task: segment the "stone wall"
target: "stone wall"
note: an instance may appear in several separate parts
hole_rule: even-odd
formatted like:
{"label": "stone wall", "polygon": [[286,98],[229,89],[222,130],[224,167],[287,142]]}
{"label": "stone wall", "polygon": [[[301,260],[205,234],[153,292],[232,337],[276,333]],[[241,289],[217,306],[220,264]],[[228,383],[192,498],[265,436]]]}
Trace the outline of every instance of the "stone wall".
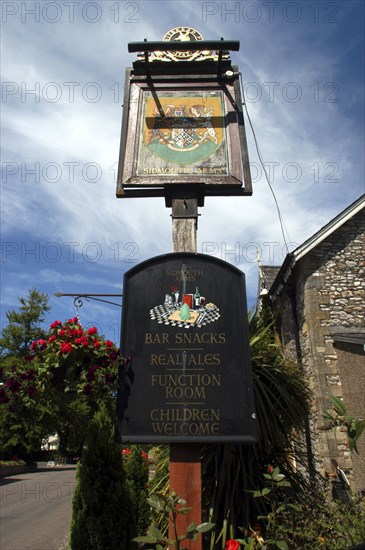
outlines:
{"label": "stone wall", "polygon": [[[338,360],[339,377],[341,381],[342,395],[347,407],[347,414],[357,418],[365,416],[365,352],[363,344],[356,343],[334,342]],[[353,466],[354,485],[357,491],[365,493],[365,433],[357,442],[358,453],[354,452],[351,455]]]}
{"label": "stone wall", "polygon": [[[355,379],[348,383],[349,372],[344,367],[340,369],[338,349],[334,344],[331,334],[332,327],[357,330],[364,328],[365,305],[365,211],[363,210],[345,223],[298,261],[281,294],[275,299],[274,306],[276,314],[280,319],[283,345],[290,357],[295,359],[295,325],[291,308],[290,295],[294,295],[299,329],[300,349],[304,371],[313,394],[311,426],[311,439],[318,469],[323,473],[331,470],[331,459],[335,458],[339,464],[349,475],[354,490],[365,490],[365,476],[360,474],[360,470],[365,471],[365,456],[353,463],[353,458],[349,450],[346,429],[324,430],[323,411],[331,408],[330,395],[346,398],[352,394],[347,385],[356,384]],[[344,395],[344,384],[347,389]],[[365,361],[362,365],[364,373]]]}

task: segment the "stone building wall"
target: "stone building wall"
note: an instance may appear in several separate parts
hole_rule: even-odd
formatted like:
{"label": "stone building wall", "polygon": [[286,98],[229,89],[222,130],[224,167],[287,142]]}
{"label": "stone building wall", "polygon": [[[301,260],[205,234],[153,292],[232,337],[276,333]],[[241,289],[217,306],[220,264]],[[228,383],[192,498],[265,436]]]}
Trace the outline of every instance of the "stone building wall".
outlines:
{"label": "stone building wall", "polygon": [[[325,470],[331,471],[331,459],[335,458],[341,467],[345,469],[355,490],[365,490],[365,477],[359,474],[360,470],[365,471],[365,455],[354,463],[348,445],[346,429],[324,430],[323,411],[331,408],[330,395],[346,398],[343,386],[349,375],[345,368],[339,369],[339,349],[333,344],[332,329],[341,327],[345,330],[364,330],[365,317],[365,213],[363,209],[306,254],[298,260],[282,292],[274,302],[274,308],[280,319],[282,342],[287,354],[294,359],[296,354],[295,341],[295,326],[292,309],[290,295],[295,296],[295,303],[303,368],[313,395],[312,409],[313,415],[310,420],[312,444],[318,470],[324,475]],[[365,371],[365,362],[360,358],[357,363],[357,373]],[[347,383],[347,396],[352,395]],[[365,385],[362,390],[365,396]],[[357,410],[361,409],[360,402]],[[364,408],[361,415],[365,415]]]}
{"label": "stone building wall", "polygon": [[[359,343],[339,342],[334,342],[338,360],[339,374],[341,381],[341,385],[343,392],[343,399],[347,406],[347,414],[356,417],[365,417],[365,352],[364,345]],[[365,438],[364,434],[357,442],[358,453],[353,452],[351,456],[353,464],[353,469],[354,483],[356,490],[365,493]]]}

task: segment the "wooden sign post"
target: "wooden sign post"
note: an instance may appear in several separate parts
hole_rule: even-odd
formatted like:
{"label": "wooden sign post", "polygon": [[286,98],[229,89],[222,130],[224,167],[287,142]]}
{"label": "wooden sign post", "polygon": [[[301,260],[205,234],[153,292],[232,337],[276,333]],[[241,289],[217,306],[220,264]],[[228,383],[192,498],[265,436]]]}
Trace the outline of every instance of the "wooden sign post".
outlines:
{"label": "wooden sign post", "polygon": [[[170,482],[170,491],[173,490],[186,501],[191,510],[188,514],[177,516],[177,529],[179,534],[186,533],[189,525],[193,522],[198,526],[202,521],[202,494],[201,471],[201,444],[194,443],[190,444],[175,443],[170,445],[170,462],[169,466]],[[172,230],[173,252],[186,252],[197,253],[198,198],[184,190],[181,197],[175,195],[171,202],[172,210]],[[196,541],[184,541],[184,545],[190,550],[202,550],[202,538],[200,535]],[[169,524],[169,538],[174,538],[173,524]]]}
{"label": "wooden sign post", "polygon": [[[193,522],[197,525],[202,524],[202,495],[201,472],[201,444],[170,444],[170,466],[169,470],[170,476],[170,488],[183,498],[191,509],[189,513],[185,515],[179,515],[177,519],[177,532],[180,534],[185,534],[189,525]],[[196,541],[184,541],[184,546],[190,550],[202,550],[202,538],[200,535]],[[169,538],[175,539],[175,535],[172,524],[170,522],[169,531]]]}
{"label": "wooden sign post", "polygon": [[[252,191],[238,70],[230,61],[228,50],[239,50],[238,41],[205,41],[197,30],[186,27],[177,27],[166,34],[163,42],[143,42],[129,44],[129,52],[142,52],[126,73],[126,80],[117,190],[117,197],[165,197],[166,206],[172,209],[172,229],[173,253],[143,262],[125,274],[123,291],[122,352],[131,359],[126,370],[120,373],[117,428],[121,442],[170,443],[170,488],[187,501],[192,511],[178,519],[178,534],[184,534],[190,522],[201,523],[201,443],[255,442],[255,424],[247,329],[247,314],[244,275],[235,268],[217,259],[197,254],[197,231],[198,207],[204,206],[204,197],[225,195],[250,196]],[[193,550],[202,550],[200,536],[197,542],[184,541],[184,545]],[[176,537],[170,527],[170,538]]]}

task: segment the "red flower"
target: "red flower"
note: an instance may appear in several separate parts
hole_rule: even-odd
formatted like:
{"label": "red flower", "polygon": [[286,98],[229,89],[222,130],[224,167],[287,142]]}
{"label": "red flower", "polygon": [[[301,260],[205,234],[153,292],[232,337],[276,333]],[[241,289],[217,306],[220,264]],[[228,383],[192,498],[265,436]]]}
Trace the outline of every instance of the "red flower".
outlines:
{"label": "red flower", "polygon": [[37,390],[36,386],[32,385],[31,387],[30,385],[27,391],[27,392],[29,396],[33,396],[37,391]]}
{"label": "red flower", "polygon": [[105,343],[107,347],[113,347],[113,345],[114,345],[112,341],[108,340],[106,340]]}
{"label": "red flower", "polygon": [[66,354],[72,352],[73,348],[71,343],[63,342],[61,342],[61,352]]}
{"label": "red flower", "polygon": [[83,331],[81,329],[73,328],[69,331],[70,336],[77,337],[79,337],[83,335]]}
{"label": "red flower", "polygon": [[56,337],[55,335],[51,335],[48,340],[50,343],[54,341],[55,339],[56,341]]}
{"label": "red flower", "polygon": [[85,347],[89,346],[88,345],[88,341],[86,337],[82,337],[84,338],[81,338],[81,344]]}
{"label": "red flower", "polygon": [[22,374],[22,378],[26,380],[34,380],[36,374],[34,370],[29,370]]}
{"label": "red flower", "polygon": [[95,365],[89,368],[86,376],[88,381],[94,381],[95,379],[95,375],[96,371],[100,368],[98,365]]}
{"label": "red flower", "polygon": [[61,329],[58,333],[58,335],[62,337],[66,335],[67,333],[68,332],[64,329]]}
{"label": "red flower", "polygon": [[96,340],[93,345],[94,348],[99,348],[101,345],[100,341]]}
{"label": "red flower", "polygon": [[97,329],[96,327],[92,327],[87,330],[87,334],[90,335],[97,334]]}
{"label": "red flower", "polygon": [[144,460],[147,460],[147,456],[146,452],[142,451],[141,454]]}
{"label": "red flower", "polygon": [[268,473],[270,474],[274,471],[274,467],[272,465],[268,465],[267,470]]}
{"label": "red flower", "polygon": [[131,449],[130,448],[126,448],[122,450],[122,455],[127,457],[131,452]]}
{"label": "red flower", "polygon": [[12,377],[10,378],[9,378],[5,385],[5,387],[8,387],[11,392],[14,393],[18,393],[20,389],[20,383]]}
{"label": "red flower", "polygon": [[110,373],[106,373],[104,378],[106,383],[108,384],[112,383],[115,379],[115,376]]}
{"label": "red flower", "polygon": [[4,403],[2,404],[9,402],[9,398],[7,397],[6,392],[4,388],[0,388],[0,403]]}
{"label": "red flower", "polygon": [[42,339],[41,339],[33,342],[32,343],[30,346],[30,350],[33,351],[39,348],[41,350],[45,348],[47,344],[46,340]]}
{"label": "red flower", "polygon": [[108,355],[109,356],[109,360],[111,361],[115,361],[118,357],[118,351],[114,350],[111,350]]}
{"label": "red flower", "polygon": [[53,322],[50,326],[51,330],[52,329],[62,325],[61,321],[60,321],[57,320]]}
{"label": "red flower", "polygon": [[90,384],[86,384],[83,390],[83,392],[84,394],[89,395],[93,392],[93,389],[91,385]]}
{"label": "red flower", "polygon": [[240,543],[237,541],[233,539],[231,539],[226,542],[225,550],[238,550],[239,546],[240,548]]}

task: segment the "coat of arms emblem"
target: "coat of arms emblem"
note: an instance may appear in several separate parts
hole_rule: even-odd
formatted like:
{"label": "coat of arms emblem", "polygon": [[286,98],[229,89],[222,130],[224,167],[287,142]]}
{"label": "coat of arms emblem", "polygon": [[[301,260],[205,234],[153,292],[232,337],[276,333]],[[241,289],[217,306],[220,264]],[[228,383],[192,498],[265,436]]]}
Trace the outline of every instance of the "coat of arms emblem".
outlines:
{"label": "coat of arms emblem", "polygon": [[198,162],[210,156],[218,150],[223,140],[223,117],[221,97],[212,95],[205,97],[201,95],[174,95],[164,98],[160,97],[157,105],[154,98],[147,98],[145,106],[145,123],[143,141],[151,153],[160,158],[182,165]]}

